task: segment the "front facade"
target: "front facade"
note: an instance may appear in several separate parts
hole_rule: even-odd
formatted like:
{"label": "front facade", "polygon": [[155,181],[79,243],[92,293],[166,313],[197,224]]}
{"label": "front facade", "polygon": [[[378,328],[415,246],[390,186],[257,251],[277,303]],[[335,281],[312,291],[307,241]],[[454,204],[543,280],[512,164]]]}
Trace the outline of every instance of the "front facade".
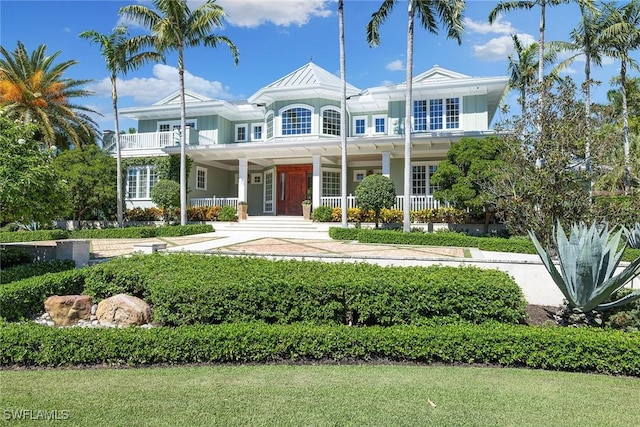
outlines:
{"label": "front facade", "polygon": [[[188,184],[190,206],[236,205],[241,201],[247,201],[249,215],[302,215],[302,200],[311,199],[313,207],[324,206],[339,207],[341,202],[341,121],[340,114],[341,84],[340,79],[312,62],[260,89],[245,102],[212,100],[191,92],[186,92],[187,130],[186,154],[192,161]],[[437,207],[430,179],[451,146],[465,136],[483,137],[494,133],[488,128],[508,83],[508,77],[474,78],[435,66],[414,78],[411,125],[412,209]],[[399,84],[361,90],[347,84],[347,171],[348,204],[353,207],[353,194],[359,182],[369,174],[380,173],[393,179],[397,194],[403,194],[404,157],[405,85]],[[121,114],[138,120],[138,133],[121,135],[122,157],[149,157],[174,155],[180,153],[180,93],[175,93],[150,106],[122,109]],[[125,178],[127,208],[152,206],[150,190],[158,179],[152,164],[129,167]],[[397,207],[402,209],[403,197],[398,195]]]}

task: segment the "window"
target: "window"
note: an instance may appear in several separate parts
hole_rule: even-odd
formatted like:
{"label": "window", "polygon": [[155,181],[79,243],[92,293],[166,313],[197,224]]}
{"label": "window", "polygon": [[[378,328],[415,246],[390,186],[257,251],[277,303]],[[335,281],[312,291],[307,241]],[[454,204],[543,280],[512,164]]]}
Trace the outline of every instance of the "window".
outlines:
{"label": "window", "polygon": [[242,142],[247,141],[247,127],[246,123],[241,125],[235,125],[235,141],[238,142]]}
{"label": "window", "polygon": [[262,184],[262,173],[251,173],[250,178],[250,184]]}
{"label": "window", "polygon": [[273,111],[269,111],[265,117],[266,138],[271,140],[274,136],[274,115]]}
{"label": "window", "polygon": [[127,192],[127,198],[132,199],[149,199],[151,190],[157,181],[157,176],[155,172],[155,167],[152,165],[148,165],[144,166],[129,167],[127,170],[126,186]]}
{"label": "window", "polygon": [[252,140],[255,141],[261,141],[262,139],[262,133],[263,125],[259,124],[253,124],[252,127]]}
{"label": "window", "polygon": [[273,170],[268,172],[265,172],[264,177],[264,212],[269,213],[273,212],[274,186],[274,174]]}
{"label": "window", "polygon": [[386,134],[386,116],[383,115],[373,116],[374,134]]}
{"label": "window", "polygon": [[322,134],[327,135],[331,135],[340,136],[340,127],[341,123],[340,116],[340,112],[334,109],[325,109],[322,113]]}
{"label": "window", "polygon": [[282,135],[292,135],[311,134],[312,130],[312,112],[310,109],[302,107],[293,107],[282,112]]}
{"label": "window", "polygon": [[432,195],[439,187],[430,184],[431,178],[437,169],[437,165],[418,164],[412,166],[412,191],[413,195]]}
{"label": "window", "polygon": [[196,189],[201,190],[207,190],[207,169],[205,168],[200,167],[196,167]]}
{"label": "window", "polygon": [[445,129],[456,129],[460,128],[460,98],[448,98],[444,99],[440,99],[420,100],[414,101],[413,116],[413,130],[416,132],[435,131]]}
{"label": "window", "polygon": [[333,171],[322,171],[322,193],[323,197],[334,197],[342,195],[340,191],[341,185],[341,173]]}
{"label": "window", "polygon": [[366,170],[354,170],[354,176],[353,178],[354,182],[361,182],[367,175]]}
{"label": "window", "polygon": [[354,117],[353,122],[354,135],[358,136],[362,136],[366,134],[367,122],[367,120],[366,116],[362,116],[358,117]]}
{"label": "window", "polygon": [[[160,136],[160,142],[161,146],[179,145],[181,141],[180,136],[181,120],[174,120],[172,121],[158,122],[157,127],[158,132],[163,132]],[[192,129],[196,129],[197,123],[195,119],[191,119],[186,121],[186,125]]]}

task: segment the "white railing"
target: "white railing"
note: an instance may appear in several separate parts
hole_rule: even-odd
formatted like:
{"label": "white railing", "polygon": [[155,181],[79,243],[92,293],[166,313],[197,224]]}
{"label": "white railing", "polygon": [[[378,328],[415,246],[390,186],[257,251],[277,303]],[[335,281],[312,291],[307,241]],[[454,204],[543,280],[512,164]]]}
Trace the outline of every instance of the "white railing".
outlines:
{"label": "white railing", "polygon": [[237,197],[232,198],[215,197],[210,198],[194,198],[190,199],[190,206],[195,207],[201,207],[224,206],[233,206],[237,211],[238,199]]}
{"label": "white railing", "polygon": [[[179,146],[181,139],[179,130],[162,132],[152,132],[129,134],[120,134],[121,149],[145,149],[162,148],[172,146]],[[188,128],[188,145],[213,145],[217,143],[217,132],[212,130],[206,131],[199,131],[194,129]],[[110,149],[113,150],[115,146],[111,146]]]}
{"label": "white railing", "polygon": [[[437,209],[441,207],[446,207],[449,205],[440,202],[430,195],[428,196],[410,196],[411,201],[410,210]],[[336,197],[321,197],[321,206],[327,206],[333,208],[337,208],[341,207],[341,196]],[[393,209],[404,210],[404,196],[396,196],[396,201]],[[355,208],[355,196],[349,195],[347,198],[347,208]]]}

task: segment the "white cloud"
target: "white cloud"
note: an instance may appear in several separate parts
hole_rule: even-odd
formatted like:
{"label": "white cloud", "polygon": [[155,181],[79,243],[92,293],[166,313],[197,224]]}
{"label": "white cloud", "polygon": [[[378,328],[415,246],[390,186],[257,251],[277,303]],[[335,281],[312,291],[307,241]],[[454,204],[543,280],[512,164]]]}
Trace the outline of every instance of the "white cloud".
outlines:
{"label": "white cloud", "polygon": [[[492,62],[493,61],[500,61],[504,60],[514,51],[513,42],[511,35],[504,35],[499,37],[490,39],[489,41],[483,44],[474,45],[473,47],[474,57],[480,60]],[[523,46],[527,46],[536,41],[534,37],[528,34],[518,34],[518,37],[523,45]]]}
{"label": "white cloud", "polygon": [[386,65],[386,69],[390,71],[400,71],[405,69],[405,67],[402,61],[400,60],[396,60],[391,62]]}
{"label": "white cloud", "polygon": [[[132,96],[137,103],[153,103],[174,92],[179,89],[179,81],[177,68],[162,64],[156,64],[153,68],[153,77],[143,78],[136,77],[131,79],[123,80],[119,78],[117,82],[118,88],[118,93],[119,97]],[[185,88],[205,96],[216,99],[229,99],[233,97],[228,91],[228,88],[218,81],[210,81],[198,76],[197,77],[185,70]],[[87,87],[91,90],[95,91],[98,96],[110,96],[111,92],[111,84],[109,78],[105,78],[95,84]]]}
{"label": "white cloud", "polygon": [[503,21],[503,16],[499,14],[493,24],[489,24],[488,21],[474,21],[466,16],[464,20],[465,29],[472,33],[488,34],[490,33],[505,34],[509,34],[516,33],[517,29],[512,26],[511,22],[507,21]]}
{"label": "white cloud", "polygon": [[332,10],[327,8],[328,4],[333,2],[333,0],[282,0],[276,1],[254,0],[218,0],[217,3],[224,8],[226,15],[226,20],[229,24],[240,27],[256,27],[265,23],[272,23],[278,26],[283,26],[296,25],[301,26],[306,24],[313,17],[320,17],[324,18],[332,15]]}

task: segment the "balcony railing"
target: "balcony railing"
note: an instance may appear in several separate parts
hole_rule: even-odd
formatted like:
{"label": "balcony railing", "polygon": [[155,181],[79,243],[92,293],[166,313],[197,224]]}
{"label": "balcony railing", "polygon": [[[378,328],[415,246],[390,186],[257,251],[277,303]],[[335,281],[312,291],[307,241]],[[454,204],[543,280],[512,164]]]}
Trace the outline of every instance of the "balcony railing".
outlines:
{"label": "balcony railing", "polygon": [[[426,196],[411,196],[410,199],[411,203],[410,210],[437,209],[441,207],[448,207],[448,204],[440,202],[430,195]],[[341,196],[336,197],[321,197],[321,206],[327,206],[333,208],[341,208]],[[400,210],[404,210],[404,196],[396,196],[395,206],[392,208]],[[356,207],[355,202],[355,196],[349,195],[347,198],[347,207],[352,208]]]}
{"label": "balcony railing", "polygon": [[[179,146],[181,139],[180,131],[177,130],[162,132],[152,132],[129,134],[120,134],[121,149],[159,149],[174,146]],[[213,130],[198,131],[194,129],[188,128],[188,145],[212,145],[217,144],[217,132]],[[116,149],[112,143],[109,147],[110,152]]]}

